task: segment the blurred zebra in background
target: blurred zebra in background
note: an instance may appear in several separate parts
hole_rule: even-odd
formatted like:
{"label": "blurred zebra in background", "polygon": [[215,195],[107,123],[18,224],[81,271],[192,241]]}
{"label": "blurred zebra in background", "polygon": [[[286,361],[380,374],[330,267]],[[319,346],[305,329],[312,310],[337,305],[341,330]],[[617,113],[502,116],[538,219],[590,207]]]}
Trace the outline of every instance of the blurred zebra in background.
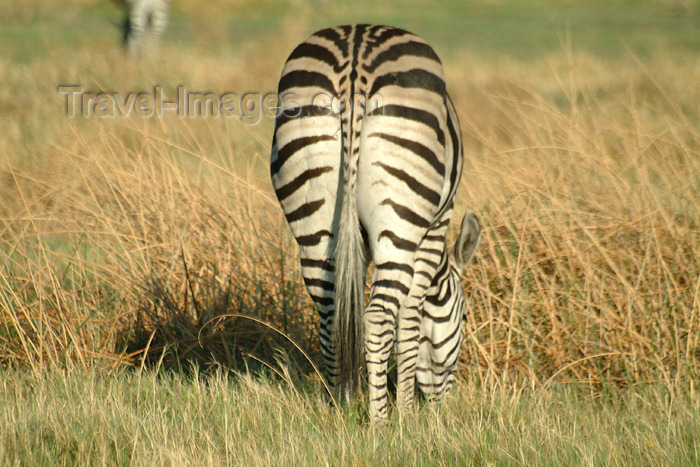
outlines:
{"label": "blurred zebra in background", "polygon": [[124,22],[123,37],[125,46],[130,54],[135,55],[145,53],[149,53],[157,48],[160,37],[164,33],[167,23],[170,5],[170,0],[123,0],[127,9],[127,14]]}
{"label": "blurred zebra in background", "polygon": [[[464,218],[457,242],[448,252],[445,238],[461,176],[463,160],[459,121],[446,91],[442,64],[432,48],[418,37],[402,29],[382,26],[354,25],[321,30],[299,45],[287,60],[279,84],[278,94],[283,111],[277,117],[271,152],[272,184],[300,250],[302,277],[320,315],[320,342],[328,379],[335,395],[351,399],[358,386],[363,365],[368,373],[370,418],[375,422],[387,421],[387,385],[388,363],[392,350],[397,362],[397,403],[402,410],[413,405],[415,383],[430,398],[444,394],[451,386],[462,340],[462,323],[467,304],[459,276],[473,257],[480,240],[480,225],[471,210]],[[374,262],[370,301],[365,308],[365,274],[370,261]]]}

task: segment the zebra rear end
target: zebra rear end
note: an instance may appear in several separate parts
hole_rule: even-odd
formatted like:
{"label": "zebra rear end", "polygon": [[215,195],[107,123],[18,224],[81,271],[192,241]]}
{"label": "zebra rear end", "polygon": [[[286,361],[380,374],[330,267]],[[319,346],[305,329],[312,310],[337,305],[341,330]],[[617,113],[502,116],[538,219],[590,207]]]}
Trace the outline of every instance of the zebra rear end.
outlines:
{"label": "zebra rear end", "polygon": [[[442,66],[435,52],[420,38],[404,30],[383,26],[353,25],[318,31],[292,52],[283,71],[279,87],[280,98],[286,108],[277,118],[271,161],[272,183],[301,252],[302,276],[321,316],[320,339],[330,385],[350,398],[357,387],[362,362],[367,368],[371,418],[377,422],[387,418],[387,363],[394,348],[398,369],[397,400],[401,408],[412,405],[416,378],[423,392],[440,395],[449,387],[461,340],[461,325],[465,302],[458,275],[471,259],[479,240],[479,227],[472,213],[464,221],[457,254],[447,255],[445,238],[462,169],[462,150],[458,120],[446,92]],[[364,306],[364,277],[369,260],[375,262],[369,304]]]}

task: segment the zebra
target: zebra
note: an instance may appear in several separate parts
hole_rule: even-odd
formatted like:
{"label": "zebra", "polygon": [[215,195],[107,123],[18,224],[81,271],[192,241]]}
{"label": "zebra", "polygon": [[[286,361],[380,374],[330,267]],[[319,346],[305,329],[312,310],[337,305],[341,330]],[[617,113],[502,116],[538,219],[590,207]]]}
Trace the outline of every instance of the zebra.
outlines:
{"label": "zebra", "polygon": [[158,44],[159,39],[164,32],[167,25],[168,16],[169,12],[170,0],[125,0],[127,10],[127,14],[124,23],[124,43],[129,53],[133,55],[145,52],[151,52]]}
{"label": "zebra", "polygon": [[[361,369],[366,368],[369,391],[369,416],[374,423],[385,423],[388,418],[387,369],[392,349],[397,363],[396,403],[402,412],[413,405],[416,380],[422,393],[433,399],[447,392],[452,383],[462,339],[462,320],[467,306],[459,275],[472,259],[480,240],[480,225],[472,210],[465,215],[457,242],[448,253],[445,238],[461,176],[463,158],[458,118],[446,90],[441,62],[431,47],[416,35],[395,27],[358,24],[319,30],[294,49],[285,64],[278,86],[279,106],[272,143],[270,169],[273,188],[299,248],[302,278],[320,316],[320,347],[332,396],[351,400],[359,388]],[[365,277],[370,260],[374,263],[369,302],[365,308]]]}

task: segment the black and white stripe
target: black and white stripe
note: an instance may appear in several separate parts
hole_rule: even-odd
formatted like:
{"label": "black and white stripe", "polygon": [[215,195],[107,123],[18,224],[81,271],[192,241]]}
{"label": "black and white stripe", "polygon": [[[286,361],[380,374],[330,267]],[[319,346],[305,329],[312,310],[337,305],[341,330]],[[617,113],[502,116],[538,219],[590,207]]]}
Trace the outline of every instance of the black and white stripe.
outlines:
{"label": "black and white stripe", "polygon": [[[431,47],[420,38],[400,28],[352,24],[319,31],[297,47],[286,62],[279,84],[279,97],[284,109],[278,116],[272,145],[271,170],[272,184],[300,249],[302,272],[306,286],[321,316],[320,340],[329,382],[337,393],[350,398],[358,385],[361,364],[367,365],[371,419],[382,422],[387,416],[387,364],[393,348],[398,366],[397,401],[402,408],[413,404],[415,381],[428,396],[440,395],[450,386],[462,339],[461,326],[466,300],[458,277],[473,256],[480,238],[479,223],[470,211],[465,217],[455,249],[448,254],[444,241],[460,179],[463,160],[459,123],[447,93],[441,62]],[[369,303],[364,307],[365,276],[369,261],[375,262]]]}
{"label": "black and white stripe", "polygon": [[124,25],[124,42],[130,54],[138,54],[151,52],[158,45],[159,39],[165,31],[167,24],[170,4],[170,0],[126,0],[127,14]]}

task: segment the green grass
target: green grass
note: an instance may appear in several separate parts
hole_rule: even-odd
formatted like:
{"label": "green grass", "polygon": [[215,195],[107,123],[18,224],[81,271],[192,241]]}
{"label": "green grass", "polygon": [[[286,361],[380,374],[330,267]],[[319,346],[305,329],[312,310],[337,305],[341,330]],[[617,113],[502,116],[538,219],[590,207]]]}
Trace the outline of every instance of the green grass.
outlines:
{"label": "green grass", "polygon": [[363,409],[357,406],[339,411],[326,403],[319,384],[312,381],[293,384],[283,379],[231,377],[218,370],[208,375],[127,371],[113,374],[53,371],[37,374],[4,370],[0,387],[0,462],[4,465],[89,465],[106,463],[120,465],[343,465],[437,465],[694,465],[700,462],[700,406],[685,394],[671,394],[661,387],[643,387],[613,395],[603,400],[563,387],[545,393],[525,389],[505,392],[471,391],[461,385],[444,403],[424,404],[398,421],[395,413],[389,425],[381,430],[366,429]]}

